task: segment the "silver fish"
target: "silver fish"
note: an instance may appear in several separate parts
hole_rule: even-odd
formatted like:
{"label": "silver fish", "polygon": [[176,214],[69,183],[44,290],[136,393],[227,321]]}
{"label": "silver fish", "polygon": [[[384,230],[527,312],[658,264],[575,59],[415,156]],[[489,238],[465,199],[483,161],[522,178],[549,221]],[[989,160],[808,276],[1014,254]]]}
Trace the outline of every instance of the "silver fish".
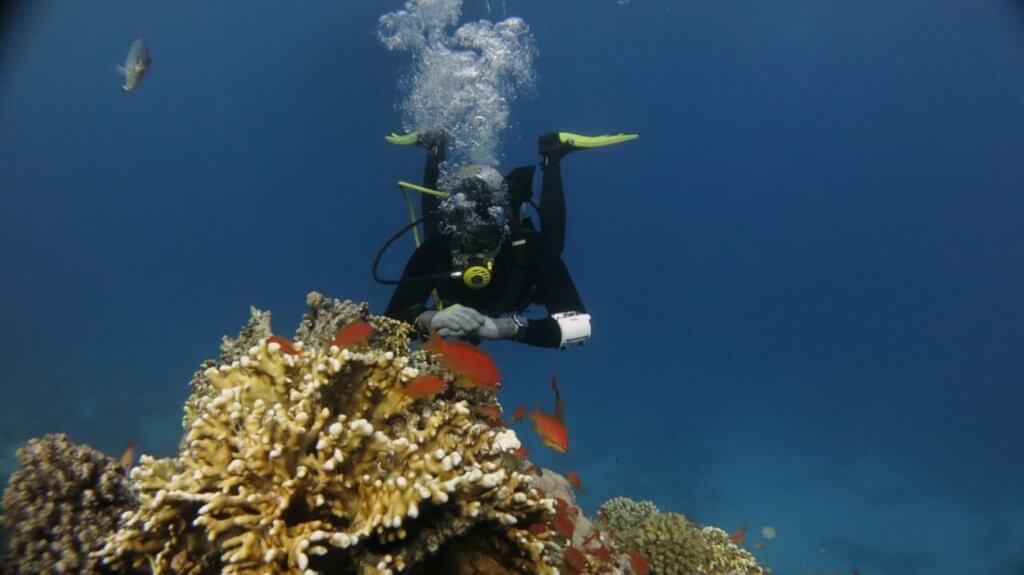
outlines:
{"label": "silver fish", "polygon": [[146,44],[141,37],[135,40],[128,52],[124,66],[118,66],[118,70],[125,78],[125,82],[122,88],[126,93],[137,88],[149,68],[151,61]]}

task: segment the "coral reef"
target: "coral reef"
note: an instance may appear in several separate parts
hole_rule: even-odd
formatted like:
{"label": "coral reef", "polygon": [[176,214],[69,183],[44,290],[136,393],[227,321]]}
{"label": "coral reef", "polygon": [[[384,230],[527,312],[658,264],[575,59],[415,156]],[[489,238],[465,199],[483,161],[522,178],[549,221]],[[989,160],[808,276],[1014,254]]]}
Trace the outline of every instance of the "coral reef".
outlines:
{"label": "coral reef", "polygon": [[621,533],[638,524],[647,517],[660,511],[654,503],[649,501],[636,501],[626,497],[614,497],[601,505],[601,514],[606,527],[612,531]]}
{"label": "coral reef", "polygon": [[[295,343],[270,335],[269,315],[254,309],[250,322],[236,340],[224,339],[221,362],[209,363],[194,377],[184,419],[185,433],[177,458],[156,459],[145,456],[131,474],[142,505],[126,514],[100,554],[113,569],[196,575],[209,573],[242,574],[447,572],[497,574],[556,573],[558,545],[526,528],[554,513],[554,501],[541,496],[529,477],[508,464],[507,451],[519,445],[512,432],[496,428],[475,409],[493,402],[493,392],[452,386],[444,397],[417,400],[403,393],[403,384],[424,372],[450,378],[425,352],[408,352],[410,326],[381,317],[367,317],[366,307],[309,294],[309,306]],[[338,327],[356,318],[368,320],[377,331],[368,346],[342,350],[328,342]]]}
{"label": "coral reef", "polygon": [[[424,374],[453,383],[460,377],[448,371],[437,354],[409,350],[412,326],[369,314],[368,305],[327,298],[314,292],[307,297],[308,308],[292,341],[272,332],[270,313],[252,308],[250,320],[236,338],[223,338],[218,359],[205,361],[193,376],[183,418],[184,433],[176,457],[157,459],[145,455],[128,476],[116,461],[57,434],[33,440],[17,454],[22,469],[14,473],[4,496],[4,524],[10,535],[11,556],[0,560],[0,573],[36,573],[230,575],[368,575],[409,574],[495,575],[760,574],[765,571],[721,529],[696,526],[682,515],[660,512],[652,503],[616,498],[605,503],[596,522],[583,516],[568,480],[549,469],[542,470],[516,456],[520,441],[502,422],[493,387],[455,384],[423,397],[405,387]],[[364,336],[350,340],[335,334],[357,325]]]}
{"label": "coral reef", "polygon": [[72,444],[64,434],[55,434],[32,440],[17,452],[21,468],[13,473],[4,495],[4,525],[10,537],[10,550],[5,572],[27,574],[52,573],[70,573],[89,574],[105,572],[97,559],[90,554],[102,548],[105,539],[115,528],[119,514],[136,506],[136,499],[124,469],[113,459],[89,447]]}
{"label": "coral reef", "polygon": [[720,573],[732,575],[762,575],[765,571],[751,554],[730,541],[728,533],[716,527],[700,527],[681,514],[659,512],[652,502],[638,502],[619,497],[608,501],[602,507],[601,515],[606,525],[614,530],[615,536],[626,548],[638,552],[649,561],[652,575],[686,575]]}

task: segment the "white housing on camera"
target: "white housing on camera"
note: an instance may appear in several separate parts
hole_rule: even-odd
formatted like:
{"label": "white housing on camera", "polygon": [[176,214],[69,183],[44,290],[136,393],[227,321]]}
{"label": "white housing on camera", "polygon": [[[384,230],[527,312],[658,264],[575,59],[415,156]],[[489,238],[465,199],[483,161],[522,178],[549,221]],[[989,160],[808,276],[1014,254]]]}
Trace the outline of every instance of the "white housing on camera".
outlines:
{"label": "white housing on camera", "polygon": [[568,346],[582,345],[591,335],[590,315],[585,313],[573,312],[561,312],[553,314],[551,317],[556,320],[559,326],[561,335],[560,348],[564,348]]}

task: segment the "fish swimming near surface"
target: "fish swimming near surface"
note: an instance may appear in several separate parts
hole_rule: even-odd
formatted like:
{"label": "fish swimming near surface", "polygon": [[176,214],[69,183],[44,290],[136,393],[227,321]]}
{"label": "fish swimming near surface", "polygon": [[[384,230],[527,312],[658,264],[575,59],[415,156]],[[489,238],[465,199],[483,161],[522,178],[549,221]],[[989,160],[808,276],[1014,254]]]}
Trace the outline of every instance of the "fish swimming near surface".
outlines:
{"label": "fish swimming near surface", "polygon": [[143,39],[140,37],[133,42],[128,52],[124,66],[118,66],[118,71],[124,76],[125,81],[122,87],[123,91],[128,92],[135,90],[139,85],[149,68],[151,63],[151,59],[149,55],[148,49]]}

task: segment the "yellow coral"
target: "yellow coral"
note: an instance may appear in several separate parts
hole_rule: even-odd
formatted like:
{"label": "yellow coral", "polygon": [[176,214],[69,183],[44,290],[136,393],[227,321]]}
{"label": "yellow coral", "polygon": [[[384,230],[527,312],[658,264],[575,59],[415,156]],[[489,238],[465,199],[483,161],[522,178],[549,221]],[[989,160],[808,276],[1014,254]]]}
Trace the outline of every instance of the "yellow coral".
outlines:
{"label": "yellow coral", "polygon": [[[403,393],[402,386],[428,366],[425,356],[409,357],[406,325],[383,318],[371,319],[379,334],[363,352],[296,341],[293,354],[276,342],[262,340],[228,364],[208,368],[193,383],[193,394],[187,404],[186,432],[176,459],[144,458],[131,475],[140,493],[141,508],[127,514],[101,554],[109,564],[161,573],[285,574],[321,572],[370,574],[400,572],[437,555],[456,539],[493,540],[489,548],[514,549],[499,559],[508,573],[556,573],[557,551],[552,544],[529,533],[525,527],[551,513],[553,501],[541,498],[528,476],[506,468],[497,431],[478,419],[470,405],[482,399],[467,391],[450,400],[414,400]],[[311,307],[326,305],[323,297],[309,301]]]}
{"label": "yellow coral", "polygon": [[725,573],[731,575],[761,575],[764,571],[751,554],[733,544],[725,531],[715,527],[698,527],[679,513],[651,513],[618,535],[626,545],[642,554],[650,563],[651,573],[659,575],[688,575],[708,573]]}

